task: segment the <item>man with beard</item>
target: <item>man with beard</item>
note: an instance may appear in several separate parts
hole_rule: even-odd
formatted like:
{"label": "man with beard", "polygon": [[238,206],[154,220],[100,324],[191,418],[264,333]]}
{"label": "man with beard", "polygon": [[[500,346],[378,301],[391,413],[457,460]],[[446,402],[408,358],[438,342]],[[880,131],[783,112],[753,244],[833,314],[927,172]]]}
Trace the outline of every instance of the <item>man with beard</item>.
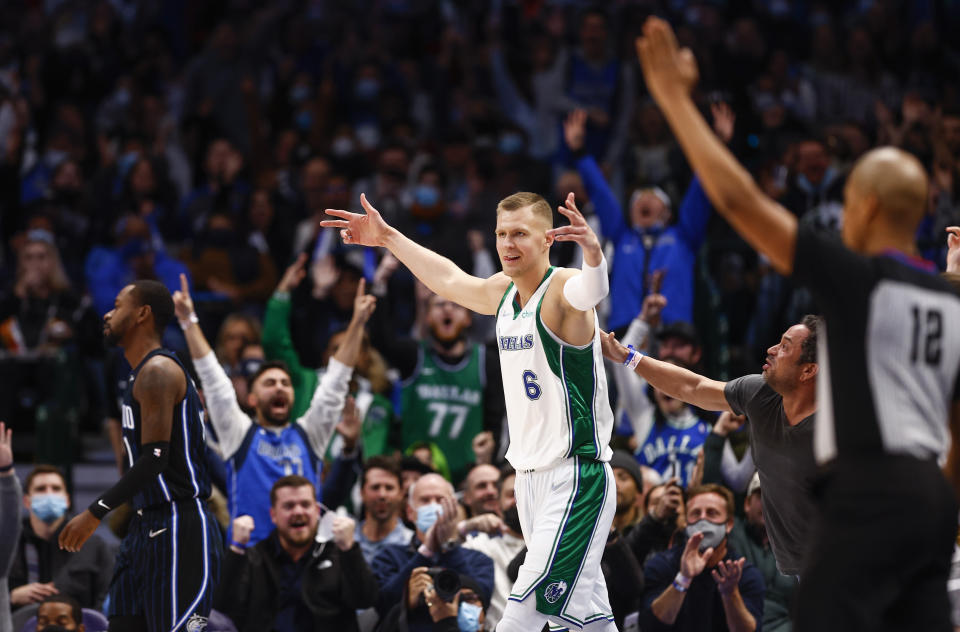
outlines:
{"label": "man with beard", "polygon": [[255,526],[251,540],[255,544],[269,535],[269,489],[278,478],[293,474],[304,476],[319,491],[323,455],[343,410],[350,378],[359,353],[364,326],[375,306],[376,298],[364,293],[364,282],[360,283],[355,297],[353,314],[345,341],[331,360],[327,371],[313,395],[310,408],[296,422],[290,419],[294,396],[290,373],[283,363],[265,361],[249,380],[248,406],[255,411],[253,419],[240,408],[232,385],[199,327],[185,276],[181,278],[181,289],[174,294],[177,315],[203,388],[210,419],[217,436],[219,451],[227,466],[228,498],[231,520],[243,515],[253,516]]}
{"label": "man with beard", "polygon": [[382,456],[374,456],[366,461],[361,481],[361,496],[364,514],[363,520],[357,525],[355,537],[361,548],[366,562],[371,563],[382,547],[388,544],[404,544],[410,541],[413,531],[405,526],[399,517],[403,499],[401,471],[399,465],[392,459]]}
{"label": "man with beard", "polygon": [[637,373],[655,387],[671,396],[706,410],[727,411],[747,416],[751,450],[763,487],[763,511],[770,540],[780,571],[787,575],[800,575],[811,536],[812,517],[816,515],[812,498],[812,487],[816,469],[813,453],[813,416],[816,409],[817,339],[820,322],[817,316],[805,316],[802,322],[791,327],[784,333],[779,343],[769,348],[761,375],[748,375],[726,383],[708,379],[678,366],[645,356],[624,347],[610,334],[603,336],[605,357],[615,362],[629,363]]}
{"label": "man with beard", "polygon": [[242,632],[273,630],[280,632],[311,630],[336,630],[340,632],[358,632],[356,610],[373,606],[377,596],[376,581],[354,537],[354,519],[327,511],[322,517],[313,484],[303,476],[291,475],[277,479],[270,491],[270,519],[275,526],[266,539],[247,549],[255,522],[248,516],[240,516],[233,523],[233,540],[225,557],[223,579],[213,600],[218,610],[224,612]]}
{"label": "man with beard", "polygon": [[438,295],[433,295],[428,299],[426,317],[429,340],[419,341],[410,338],[396,339],[393,324],[387,314],[380,315],[371,331],[373,346],[381,351],[388,363],[400,372],[402,388],[399,413],[402,419],[401,444],[402,449],[421,441],[433,442],[444,453],[455,485],[464,479],[475,457],[471,442],[479,433],[489,432],[492,439],[498,439],[505,411],[499,362],[494,348],[469,342],[467,332],[471,324],[471,314],[467,309]]}
{"label": "man with beard", "polygon": [[61,548],[75,553],[89,539],[107,513],[129,500],[135,513],[117,556],[114,574],[108,594],[111,631],[205,629],[219,572],[222,543],[219,527],[206,505],[212,488],[204,459],[203,410],[199,395],[183,366],[173,353],[160,346],[162,332],[176,316],[170,292],[158,281],[141,280],[125,287],[116,297],[114,309],[104,316],[104,336],[108,343],[119,344],[132,370],[122,406],[122,438],[130,467],[118,482],[63,527],[58,540]]}

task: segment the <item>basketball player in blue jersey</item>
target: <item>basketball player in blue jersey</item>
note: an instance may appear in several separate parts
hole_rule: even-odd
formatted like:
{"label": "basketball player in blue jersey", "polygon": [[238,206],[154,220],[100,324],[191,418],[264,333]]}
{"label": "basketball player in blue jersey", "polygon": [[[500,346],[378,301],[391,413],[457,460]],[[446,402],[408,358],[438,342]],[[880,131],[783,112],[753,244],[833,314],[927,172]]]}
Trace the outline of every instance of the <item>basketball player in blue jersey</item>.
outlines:
{"label": "basketball player in blue jersey", "polygon": [[272,530],[270,492],[275,481],[286,475],[300,475],[311,481],[321,501],[323,456],[341,417],[352,372],[360,352],[364,326],[375,308],[376,298],[365,293],[365,282],[361,279],[354,301],[354,311],[342,344],[331,359],[304,415],[294,421],[290,416],[294,400],[294,391],[288,370],[282,362],[267,362],[251,377],[247,403],[255,411],[252,418],[240,408],[234,388],[197,323],[186,277],[181,274],[181,289],[173,295],[176,312],[203,388],[211,422],[218,439],[217,448],[226,464],[228,484],[227,492],[231,522],[243,515],[253,519],[254,528],[250,541],[251,546],[268,536]]}
{"label": "basketball player in blue jersey", "polygon": [[176,356],[160,346],[162,332],[175,316],[172,294],[159,281],[141,280],[123,288],[115,299],[114,309],[104,316],[104,339],[120,346],[133,369],[122,407],[122,440],[130,468],[119,481],[64,527],[58,540],[62,549],[73,552],[80,549],[109,511],[129,501],[136,511],[117,557],[114,576],[108,594],[111,632],[205,630],[214,589],[219,577],[220,559],[223,546],[219,528],[205,504],[212,488],[204,462],[203,408],[194,385]]}
{"label": "basketball player in blue jersey", "polygon": [[[465,273],[451,261],[417,244],[387,224],[362,194],[365,215],[327,209],[327,213],[340,219],[322,221],[323,226],[338,227],[345,242],[387,248],[436,294],[480,313],[495,315],[510,439],[506,457],[517,471],[515,488],[522,533],[529,549],[497,628],[499,632],[525,632],[541,629],[544,624],[578,630],[616,630],[600,564],[615,512],[616,489],[609,463],[613,415],[609,405],[595,305],[608,293],[606,265],[597,237],[582,218],[571,193],[559,211],[570,220],[570,225],[552,229],[552,208],[539,194],[520,192],[501,200],[497,207],[496,244],[503,271],[483,280]],[[583,249],[583,270],[551,267],[548,253],[554,241],[573,241]],[[432,559],[447,542],[423,543],[418,553]]]}

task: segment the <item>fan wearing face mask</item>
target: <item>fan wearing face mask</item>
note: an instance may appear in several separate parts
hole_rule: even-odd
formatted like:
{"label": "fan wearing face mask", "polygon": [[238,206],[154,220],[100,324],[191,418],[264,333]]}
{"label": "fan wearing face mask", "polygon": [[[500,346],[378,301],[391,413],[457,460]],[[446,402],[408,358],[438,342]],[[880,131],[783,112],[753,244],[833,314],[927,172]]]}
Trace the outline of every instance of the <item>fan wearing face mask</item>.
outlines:
{"label": "fan wearing face mask", "polygon": [[644,631],[671,630],[755,630],[760,628],[763,611],[764,583],[762,573],[729,547],[728,536],[734,525],[734,501],[732,492],[719,485],[710,484],[690,488],[686,508],[686,526],[682,538],[669,549],[651,557],[644,567],[646,583],[640,617],[640,626]]}
{"label": "fan wearing face mask", "polygon": [[292,632],[327,630],[342,632],[358,632],[356,610],[373,606],[377,596],[377,583],[354,536],[356,524],[352,518],[331,511],[316,501],[316,493],[311,481],[302,476],[290,475],[277,480],[270,490],[270,520],[274,528],[265,539],[248,548],[255,525],[252,516],[239,516],[232,524],[232,541],[224,561],[220,582],[214,597],[214,608],[226,614],[241,632],[261,632],[265,630]]}
{"label": "fan wearing face mask", "polygon": [[80,551],[73,553],[61,550],[58,544],[58,536],[70,516],[71,504],[63,475],[57,468],[49,465],[37,465],[26,478],[23,501],[25,512],[20,539],[9,578],[11,604],[14,610],[15,623],[24,621],[36,611],[36,604],[53,595],[65,595],[76,599],[82,607],[100,609],[113,573],[113,555],[104,541],[94,534]]}

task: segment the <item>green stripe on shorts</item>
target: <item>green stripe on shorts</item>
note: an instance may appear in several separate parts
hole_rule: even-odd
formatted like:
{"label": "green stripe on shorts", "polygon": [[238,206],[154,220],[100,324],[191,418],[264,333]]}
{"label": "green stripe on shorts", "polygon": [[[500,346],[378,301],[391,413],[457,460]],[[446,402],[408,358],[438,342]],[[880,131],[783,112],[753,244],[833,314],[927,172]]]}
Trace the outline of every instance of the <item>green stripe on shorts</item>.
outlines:
{"label": "green stripe on shorts", "polygon": [[[607,484],[604,463],[577,457],[576,461],[578,484],[572,506],[562,527],[560,538],[551,566],[545,577],[536,588],[536,610],[545,615],[560,616],[578,581],[605,499]],[[593,586],[580,588],[592,591]]]}

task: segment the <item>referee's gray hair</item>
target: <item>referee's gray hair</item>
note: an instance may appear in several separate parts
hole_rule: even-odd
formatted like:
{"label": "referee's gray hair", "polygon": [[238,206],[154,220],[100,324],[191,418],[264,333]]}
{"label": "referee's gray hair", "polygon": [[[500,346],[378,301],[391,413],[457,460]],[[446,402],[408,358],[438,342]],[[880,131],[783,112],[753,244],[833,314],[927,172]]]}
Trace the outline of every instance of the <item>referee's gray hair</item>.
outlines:
{"label": "referee's gray hair", "polygon": [[455,497],[455,490],[452,484],[438,473],[428,473],[423,475],[411,484],[408,491],[408,503],[412,509],[413,505],[414,497],[414,491],[417,484],[427,476],[437,476],[445,483],[450,493],[451,497]]}

